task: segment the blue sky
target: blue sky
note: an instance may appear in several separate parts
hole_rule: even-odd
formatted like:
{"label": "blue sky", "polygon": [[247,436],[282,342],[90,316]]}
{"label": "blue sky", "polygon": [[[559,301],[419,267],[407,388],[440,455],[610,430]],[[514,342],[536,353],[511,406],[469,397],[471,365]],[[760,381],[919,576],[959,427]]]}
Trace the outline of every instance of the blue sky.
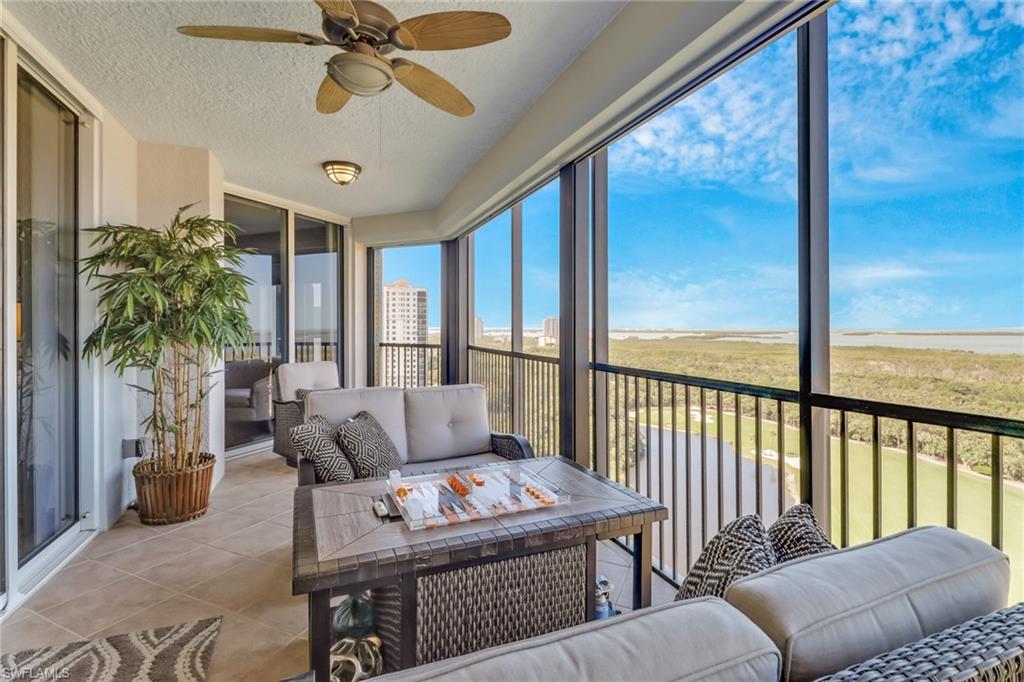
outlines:
{"label": "blue sky", "polygon": [[[1024,328],[1024,3],[950,2],[859,3],[846,1],[829,10],[831,291],[832,328]],[[796,227],[795,36],[789,34],[612,146],[609,164],[610,323],[614,328],[796,328]],[[557,189],[550,185],[528,199],[524,208],[524,321],[536,327],[545,316],[557,314]],[[489,327],[509,326],[507,217],[499,216],[477,236],[477,312]],[[385,252],[385,279],[403,276],[428,286],[433,303],[440,287],[435,246]],[[439,323],[439,306],[433,304],[430,325]]]}

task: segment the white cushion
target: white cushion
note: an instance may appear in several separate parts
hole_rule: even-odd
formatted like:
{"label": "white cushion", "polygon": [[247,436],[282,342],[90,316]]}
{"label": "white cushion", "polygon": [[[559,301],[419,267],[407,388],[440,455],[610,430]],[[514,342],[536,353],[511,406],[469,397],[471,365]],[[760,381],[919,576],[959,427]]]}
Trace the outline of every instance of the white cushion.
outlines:
{"label": "white cushion", "polygon": [[407,389],[405,393],[405,412],[409,462],[422,462],[482,453],[490,451],[490,431],[486,406],[486,393],[483,386],[468,384]]}
{"label": "white cushion", "polygon": [[281,365],[276,369],[278,393],[281,400],[288,401],[296,400],[296,389],[318,390],[336,388],[340,386],[337,366],[334,362],[324,361],[315,362],[287,363]]}
{"label": "white cushion", "polygon": [[430,473],[439,470],[453,468],[471,468],[499,462],[507,462],[508,460],[492,452],[423,462],[412,462],[405,464],[401,467],[402,476],[412,476]]}
{"label": "white cushion", "polygon": [[307,394],[304,409],[307,418],[318,414],[323,416],[333,425],[338,426],[363,411],[370,413],[379,422],[394,444],[403,463],[408,462],[408,452],[405,417],[405,403],[403,397],[403,390],[399,388],[380,387],[378,388],[320,390]]}
{"label": "white cushion", "polygon": [[1009,587],[1009,563],[1006,555],[982,541],[947,528],[920,527],[840,551],[827,552],[789,561],[732,583],[724,597],[768,634],[783,653],[783,680],[813,680],[1005,606]]}
{"label": "white cushion", "polygon": [[780,653],[767,636],[740,613],[718,598],[704,598],[676,602],[625,614],[462,656],[381,676],[380,681],[469,682],[508,680],[529,681],[609,681],[628,680],[648,682],[777,682],[780,668]]}

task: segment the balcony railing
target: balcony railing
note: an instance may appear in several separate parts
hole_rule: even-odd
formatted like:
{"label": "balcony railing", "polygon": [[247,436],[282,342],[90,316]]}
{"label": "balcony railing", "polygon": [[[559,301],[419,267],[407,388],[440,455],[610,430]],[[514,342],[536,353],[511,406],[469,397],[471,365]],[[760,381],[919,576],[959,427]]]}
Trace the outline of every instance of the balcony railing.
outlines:
{"label": "balcony railing", "polygon": [[558,455],[560,448],[559,413],[560,398],[559,387],[559,359],[554,357],[475,346],[469,346],[469,375],[472,382],[484,385],[487,390],[489,419],[493,430],[521,433],[527,437],[537,456]]}
{"label": "balcony railing", "polygon": [[797,501],[800,458],[798,432],[786,429],[786,422],[798,414],[796,391],[693,377],[598,363],[591,365],[594,395],[603,394],[592,415],[601,437],[595,438],[591,465],[599,472],[667,506],[670,517],[656,526],[651,557],[657,572],[677,585],[681,581],[705,544],[721,527],[742,514],[758,513],[768,524]]}
{"label": "balcony railing", "polygon": [[404,388],[441,385],[441,348],[440,344],[380,342],[378,348],[377,385]]}

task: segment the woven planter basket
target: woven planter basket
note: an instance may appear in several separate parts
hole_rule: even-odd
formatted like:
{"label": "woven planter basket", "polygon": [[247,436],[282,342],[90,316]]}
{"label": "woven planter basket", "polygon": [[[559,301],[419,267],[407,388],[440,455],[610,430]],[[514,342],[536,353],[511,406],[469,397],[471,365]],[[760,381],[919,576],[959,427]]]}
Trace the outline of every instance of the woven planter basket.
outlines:
{"label": "woven planter basket", "polygon": [[151,525],[166,525],[191,520],[203,516],[207,511],[215,461],[215,455],[201,452],[199,464],[192,468],[173,472],[165,472],[156,468],[154,459],[146,459],[137,463],[132,469],[137,491],[139,516],[141,523]]}

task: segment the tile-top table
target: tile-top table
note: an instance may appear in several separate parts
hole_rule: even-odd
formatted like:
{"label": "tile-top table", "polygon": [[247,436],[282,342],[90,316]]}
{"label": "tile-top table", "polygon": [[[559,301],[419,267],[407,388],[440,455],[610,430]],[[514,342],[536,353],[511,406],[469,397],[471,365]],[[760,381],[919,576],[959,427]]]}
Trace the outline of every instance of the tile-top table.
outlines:
{"label": "tile-top table", "polygon": [[570,501],[552,507],[442,527],[412,530],[401,520],[380,519],[371,512],[372,503],[387,493],[387,480],[379,479],[299,487],[295,492],[293,542],[293,594],[309,594],[309,634],[310,662],[318,680],[329,681],[329,653],[332,631],[330,598],[391,584],[401,590],[401,668],[416,665],[416,576],[462,568],[577,545],[586,545],[586,617],[593,618],[596,574],[596,541],[629,535],[634,536],[633,587],[634,609],[651,605],[651,524],[667,519],[668,508],[561,456],[516,461],[521,467],[568,493]]}

